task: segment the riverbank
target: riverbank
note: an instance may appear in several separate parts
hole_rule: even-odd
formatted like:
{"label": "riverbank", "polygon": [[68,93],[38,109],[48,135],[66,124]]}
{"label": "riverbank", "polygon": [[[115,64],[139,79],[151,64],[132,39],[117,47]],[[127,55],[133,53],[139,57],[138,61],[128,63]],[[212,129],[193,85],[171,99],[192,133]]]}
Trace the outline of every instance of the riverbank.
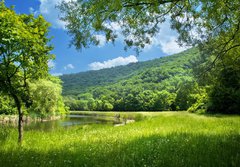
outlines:
{"label": "riverbank", "polygon": [[[23,120],[24,124],[28,124],[34,122],[43,122],[48,121],[57,120],[62,118],[63,117],[59,115],[57,116],[50,116],[42,118],[40,116],[36,116],[36,115],[34,116],[23,116]],[[18,115],[0,115],[0,124],[2,124],[17,125],[18,123]]]}
{"label": "riverbank", "polygon": [[185,112],[163,112],[153,116],[145,117],[143,120],[122,126],[116,127],[107,124],[103,125],[94,124],[90,125],[75,126],[67,128],[61,127],[51,132],[37,131],[25,131],[23,144],[20,148],[17,144],[17,128],[3,129],[0,126],[0,140],[1,144],[0,151],[0,161],[3,166],[20,166],[24,167],[37,166],[47,166],[51,167],[58,166],[70,167],[75,166],[119,167],[138,166],[170,166],[185,167],[200,166],[204,167],[213,166],[217,166],[221,167],[226,166],[240,166],[240,116],[217,116],[192,114]]}
{"label": "riverbank", "polygon": [[[118,118],[124,120],[132,120],[139,121],[143,120],[148,117],[148,118],[160,115],[161,114],[166,112],[148,112],[144,111],[140,112],[127,111],[129,112],[123,111],[71,111],[68,113],[75,115],[80,115],[99,116],[104,116]],[[184,113],[183,111],[182,113]]]}

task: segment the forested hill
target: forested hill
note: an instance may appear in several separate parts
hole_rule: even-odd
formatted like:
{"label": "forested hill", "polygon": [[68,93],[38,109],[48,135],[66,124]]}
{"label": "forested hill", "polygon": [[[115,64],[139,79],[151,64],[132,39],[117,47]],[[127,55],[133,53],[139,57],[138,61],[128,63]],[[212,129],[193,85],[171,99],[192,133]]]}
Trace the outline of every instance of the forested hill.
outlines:
{"label": "forested hill", "polygon": [[[198,54],[198,50],[194,48],[174,55],[168,56],[148,61],[128,64],[128,65],[111,68],[103,69],[95,71],[90,71],[64,75],[60,77],[63,82],[63,96],[70,95],[78,95],[87,91],[87,90],[101,86],[111,85],[115,83],[119,83],[120,81],[125,82],[129,81],[137,77],[137,76],[143,79],[142,81],[151,83],[152,82],[159,82],[162,80],[160,75],[164,72],[170,73],[173,77],[175,72],[177,74],[182,73],[182,75],[189,75],[186,73],[190,67],[189,61],[194,59]],[[151,78],[156,78],[153,80],[149,79]]]}
{"label": "forested hill", "polygon": [[[201,106],[202,102],[199,101],[205,97],[204,92],[198,85],[193,77],[191,61],[193,61],[199,55],[199,51],[195,47],[181,53],[149,61],[136,63],[123,66],[95,71],[92,71],[62,76],[61,78],[64,82],[63,86],[64,102],[71,110],[93,110],[104,111],[108,110],[123,111],[146,111],[181,110],[186,110],[193,106]],[[199,105],[193,105],[196,103],[201,104]],[[200,95],[199,92],[203,92]]]}

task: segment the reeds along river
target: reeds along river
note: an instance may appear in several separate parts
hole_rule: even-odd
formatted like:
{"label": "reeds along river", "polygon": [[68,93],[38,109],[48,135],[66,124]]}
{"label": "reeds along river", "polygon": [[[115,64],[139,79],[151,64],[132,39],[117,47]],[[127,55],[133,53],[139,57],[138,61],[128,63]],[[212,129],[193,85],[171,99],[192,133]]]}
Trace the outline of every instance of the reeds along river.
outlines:
{"label": "reeds along river", "polygon": [[[66,127],[82,125],[93,124],[106,124],[120,126],[118,125],[123,125],[128,122],[131,122],[128,120],[123,120],[118,117],[114,116],[98,115],[99,114],[89,115],[78,115],[70,114],[63,118],[58,117],[58,119],[54,118],[47,120],[40,120],[42,119],[37,120],[33,120],[33,119],[29,117],[25,117],[24,120],[24,129],[27,130],[31,130],[50,131],[55,130],[60,127]],[[11,126],[16,126],[18,118],[17,117],[9,116],[7,119],[6,117],[0,122],[3,124]]]}
{"label": "reeds along river", "polygon": [[[25,125],[26,125],[30,124],[34,122],[41,122],[52,121],[61,119],[61,116],[50,116],[46,118],[36,117],[27,116],[23,116],[23,121]],[[17,126],[18,122],[18,115],[0,115],[0,124],[5,125]]]}

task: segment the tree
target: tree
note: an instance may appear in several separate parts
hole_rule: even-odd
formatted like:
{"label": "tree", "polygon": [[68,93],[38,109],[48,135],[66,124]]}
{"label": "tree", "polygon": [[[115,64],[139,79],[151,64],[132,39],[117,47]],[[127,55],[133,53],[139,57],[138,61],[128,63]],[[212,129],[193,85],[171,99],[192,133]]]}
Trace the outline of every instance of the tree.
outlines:
{"label": "tree", "polygon": [[104,101],[103,106],[103,110],[106,111],[111,111],[113,109],[113,105],[107,101]]}
{"label": "tree", "polygon": [[197,84],[191,77],[187,77],[182,81],[180,82],[178,87],[179,87],[176,93],[177,93],[177,95],[175,101],[175,105],[177,106],[178,110],[186,110],[196,102],[196,98],[192,95],[200,92],[197,92]]}
{"label": "tree", "polygon": [[94,99],[93,98],[89,98],[91,99],[88,99],[87,106],[88,104],[88,109],[91,111],[95,111],[97,106],[97,105]]}
{"label": "tree", "polygon": [[16,14],[13,9],[7,8],[4,4],[4,2],[0,2],[0,46],[0,91],[6,94],[11,96],[14,100],[17,108],[19,117],[18,128],[19,135],[18,140],[20,144],[22,142],[23,134],[23,106],[29,107],[31,104],[31,100],[29,94],[29,82],[32,80],[37,80],[40,78],[45,78],[48,74],[48,61],[54,57],[48,53],[52,50],[52,47],[48,45],[49,39],[47,38],[49,23],[47,23],[41,15],[36,18],[32,15]]}
{"label": "tree", "polygon": [[[211,76],[215,81],[216,82],[212,85],[212,89],[209,94],[210,102],[211,102],[208,109],[209,112],[218,112],[226,114],[240,114],[240,61],[239,57],[235,55],[235,66],[233,66],[233,63],[229,64],[225,61],[224,62],[225,67],[223,67],[220,63],[219,71],[213,73],[217,76]],[[239,54],[240,52],[238,52],[238,56]]]}
{"label": "tree", "polygon": [[148,90],[144,90],[143,92],[139,92],[139,94],[137,96],[138,101],[140,109],[139,107],[138,111],[139,110],[143,111],[156,110],[156,108],[154,108],[154,104],[157,98],[157,94],[155,92]]}
{"label": "tree", "polygon": [[11,114],[15,114],[17,113],[16,108],[13,103],[11,98],[9,96],[0,94],[0,114],[7,114],[5,115]]}
{"label": "tree", "polygon": [[[198,46],[201,50],[201,54],[208,63],[202,66],[201,75],[209,75],[217,81],[209,84],[213,84],[212,87],[217,87],[218,81],[221,82],[220,75],[216,75],[212,70],[214,66],[216,70],[224,72],[232,66],[237,67],[239,60],[240,36],[240,4],[239,0],[224,0],[220,1],[212,0],[128,0],[79,0],[77,1],[63,2],[58,6],[62,13],[61,19],[66,22],[66,27],[70,35],[73,37],[71,43],[78,49],[99,44],[98,35],[104,35],[107,42],[114,42],[118,36],[119,31],[115,31],[114,27],[120,27],[121,34],[124,38],[125,48],[134,47],[138,52],[148,44],[150,44],[153,37],[159,32],[161,23],[168,21],[171,23],[171,28],[175,29],[179,34],[178,42],[182,45]],[[239,92],[239,88],[234,87],[233,92]],[[225,94],[228,89],[221,89]],[[196,64],[201,64],[197,60]],[[214,95],[213,98],[218,97]],[[198,74],[197,78],[200,78]]]}
{"label": "tree", "polygon": [[[114,31],[113,26],[120,26],[122,34],[125,38],[126,47],[136,46],[136,49],[143,48],[148,44],[152,42],[151,37],[157,34],[160,28],[159,25],[167,20],[171,22],[171,26],[179,32],[179,40],[192,45],[201,42],[208,42],[211,40],[217,40],[216,37],[220,36],[224,38],[224,35],[231,31],[234,34],[238,33],[238,28],[240,23],[238,10],[240,6],[239,0],[225,1],[219,1],[211,0],[207,1],[203,0],[138,0],[131,1],[127,0],[90,0],[86,1],[82,0],[77,1],[63,2],[58,6],[62,13],[61,19],[66,22],[66,27],[73,38],[71,42],[77,49],[81,49],[90,45],[93,44],[97,45],[99,42],[96,35],[102,34],[105,35],[107,41],[114,42],[118,35],[116,31]],[[235,35],[232,40],[237,39]]]}
{"label": "tree", "polygon": [[46,79],[41,79],[37,81],[30,83],[29,84],[30,89],[30,93],[32,104],[30,108],[29,107],[29,112],[31,112],[38,113],[41,117],[41,118],[45,117],[49,114],[54,115],[58,113],[63,114],[66,112],[66,111],[61,94],[62,92],[61,80],[55,77],[50,77],[50,76]]}
{"label": "tree", "polygon": [[92,98],[93,97],[92,94],[88,93],[86,93],[78,95],[78,100],[87,100]]}
{"label": "tree", "polygon": [[167,111],[171,110],[171,107],[174,101],[174,97],[175,99],[174,95],[165,90],[158,92],[158,97],[156,101],[155,102],[155,108],[158,110],[163,111]]}

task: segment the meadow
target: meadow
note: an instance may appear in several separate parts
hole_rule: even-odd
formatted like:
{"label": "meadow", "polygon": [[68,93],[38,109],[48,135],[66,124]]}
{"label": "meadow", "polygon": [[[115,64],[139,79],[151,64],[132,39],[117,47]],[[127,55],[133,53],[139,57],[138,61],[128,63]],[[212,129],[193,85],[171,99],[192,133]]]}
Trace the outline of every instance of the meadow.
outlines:
{"label": "meadow", "polygon": [[[191,167],[198,166],[240,166],[240,116],[210,115],[204,115],[192,114],[185,112],[159,112],[155,113],[131,113],[133,117],[140,118],[138,121],[121,126],[106,125],[91,125],[73,126],[69,128],[60,127],[53,131],[48,132],[35,130],[24,131],[24,140],[22,146],[18,146],[17,141],[17,128],[9,128],[1,125],[0,132],[0,167],[20,166],[24,167],[31,166],[91,166],[111,167],[118,166],[126,167],[129,166],[172,166],[183,167],[187,166]],[[116,113],[106,113],[114,115]],[[119,115],[123,117],[124,113]]]}

